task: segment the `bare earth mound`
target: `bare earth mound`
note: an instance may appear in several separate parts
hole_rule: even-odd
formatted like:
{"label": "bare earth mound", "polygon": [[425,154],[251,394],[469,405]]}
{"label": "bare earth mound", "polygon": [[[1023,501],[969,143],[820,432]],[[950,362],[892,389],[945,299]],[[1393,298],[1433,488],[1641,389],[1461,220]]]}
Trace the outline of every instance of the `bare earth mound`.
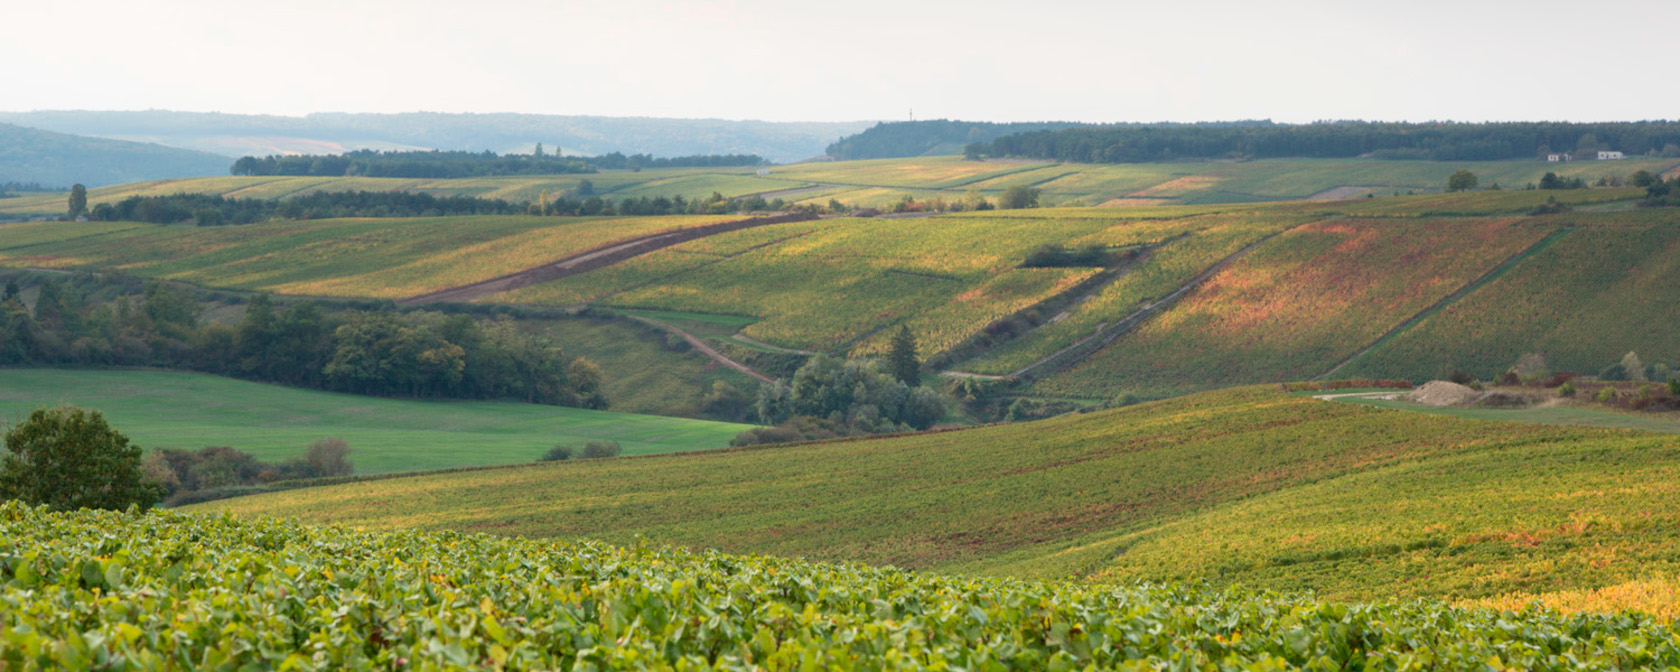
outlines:
{"label": "bare earth mound", "polygon": [[1479,393],[1466,386],[1446,381],[1432,381],[1423,385],[1403,398],[1408,401],[1435,407],[1446,407],[1466,403],[1474,400]]}

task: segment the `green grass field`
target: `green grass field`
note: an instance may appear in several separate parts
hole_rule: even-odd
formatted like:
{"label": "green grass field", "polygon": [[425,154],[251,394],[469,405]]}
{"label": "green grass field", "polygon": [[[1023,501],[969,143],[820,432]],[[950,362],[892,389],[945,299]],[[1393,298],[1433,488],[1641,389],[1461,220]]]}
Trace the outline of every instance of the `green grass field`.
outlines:
{"label": "green grass field", "polygon": [[23,419],[32,409],[66,403],[100,410],[114,426],[144,448],[201,448],[207,446],[231,446],[270,462],[300,456],[313,440],[337,436],[349,442],[358,474],[533,462],[553,444],[619,440],[628,456],[723,447],[747,426],[696,420],[503,402],[438,402],[384,399],[296,389],[198,374],[144,370],[78,371],[46,369],[0,369],[0,420],[8,424]]}
{"label": "green grass field", "polygon": [[941,571],[1015,576],[1206,580],[1218,584],[1316,591],[1339,600],[1426,597],[1474,600],[1572,590],[1594,590],[1671,575],[1677,568],[1672,482],[1680,472],[1680,452],[1669,435],[1472,420],[1320,401],[1263,388],[1244,388],[1031,423],[890,438],[416,477],[253,496],[197,507],[386,529],[476,530],[535,537],[589,537],[630,543],[638,534],[659,542],[832,560],[857,560]]}

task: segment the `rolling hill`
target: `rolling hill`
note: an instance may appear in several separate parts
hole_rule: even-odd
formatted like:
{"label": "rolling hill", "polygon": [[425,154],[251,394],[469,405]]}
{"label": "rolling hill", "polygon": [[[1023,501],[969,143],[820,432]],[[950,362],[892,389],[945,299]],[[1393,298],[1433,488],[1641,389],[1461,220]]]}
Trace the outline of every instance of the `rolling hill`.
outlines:
{"label": "rolling hill", "polygon": [[[229,163],[226,158],[212,154],[149,143],[78,136],[4,123],[0,123],[0,182],[36,183],[64,188],[79,183],[92,187],[157,179],[217,175],[226,174]],[[63,214],[63,196],[52,199],[58,206],[54,214]]]}
{"label": "rolling hill", "polygon": [[150,110],[144,111],[56,111],[0,112],[0,121],[79,135],[147,142],[232,157],[288,153],[325,154],[357,149],[431,149],[527,153],[536,142],[569,154],[646,153],[662,156],[705,154],[757,154],[779,162],[796,161],[821,155],[826,145],[841,136],[862,130],[873,122],[784,122],[517,114],[453,114],[420,112],[399,114],[319,113],[300,117]]}
{"label": "rolling hill", "polygon": [[[1115,208],[1051,208],[953,213],[922,218],[835,218],[767,224],[705,235],[552,281],[477,292],[462,300],[560,309],[582,305],[728,317],[732,327],[706,336],[715,347],[826,352],[856,356],[877,355],[899,324],[913,329],[925,358],[956,374],[1029,378],[1029,395],[1103,401],[1128,392],[1150,399],[1225,386],[1337,375],[1422,380],[1460,369],[1495,376],[1528,351],[1554,358],[1554,368],[1593,373],[1633,350],[1649,362],[1680,362],[1660,307],[1675,303],[1661,282],[1676,221],[1670,210],[1633,208],[1639,189],[1509,190],[1326,201]],[[500,277],[644,236],[717,224],[723,217],[556,218],[487,216],[283,221],[233,227],[38,222],[0,225],[0,266],[107,270],[223,288],[348,298],[404,299]],[[1029,253],[1043,245],[1099,246],[1115,255],[1102,266],[1023,268]],[[985,164],[951,163],[949,172],[918,175],[933,182],[984,177]],[[1531,215],[1551,200],[1574,212]]]}
{"label": "rolling hill", "polygon": [[[1519,188],[1538,182],[1547,171],[1595,183],[1602,178],[1623,178],[1639,169],[1661,174],[1680,165],[1680,158],[1555,164],[1537,161],[1444,162],[1355,159],[1282,159],[1236,162],[1178,162],[1135,164],[1079,164],[1032,161],[965,161],[958,157],[917,158],[804,163],[772,167],[764,177],[749,168],[679,168],[548,176],[514,176],[449,180],[349,177],[224,177],[129,184],[91,191],[90,204],[116,201],[128,196],[191,193],[217,194],[232,198],[281,198],[320,191],[401,190],[535,202],[544,190],[552,195],[575,190],[586,179],[602,198],[677,196],[706,197],[715,192],[730,198],[757,195],[811,205],[827,205],[832,199],[851,206],[890,209],[905,199],[959,201],[974,195],[995,200],[1009,186],[1039,188],[1042,206],[1147,206],[1196,205],[1224,207],[1234,204],[1307,199],[1341,199],[1439,192],[1450,173],[1463,168],[1478,174],[1483,184]],[[48,194],[0,201],[0,217],[56,215],[63,209],[64,196]]]}
{"label": "rolling hill", "polygon": [[945,572],[1018,576],[1206,581],[1362,600],[1408,597],[1479,599],[1597,589],[1667,576],[1674,568],[1673,486],[1680,456],[1670,435],[1471,420],[1326,402],[1260,387],[1192,395],[1130,408],[1028,423],[939,433],[665,457],[422,476],[255,496],[205,505],[211,510],[385,529],[481,531],[546,538],[589,537],[626,543],[637,538],[730,551],[882,563]]}

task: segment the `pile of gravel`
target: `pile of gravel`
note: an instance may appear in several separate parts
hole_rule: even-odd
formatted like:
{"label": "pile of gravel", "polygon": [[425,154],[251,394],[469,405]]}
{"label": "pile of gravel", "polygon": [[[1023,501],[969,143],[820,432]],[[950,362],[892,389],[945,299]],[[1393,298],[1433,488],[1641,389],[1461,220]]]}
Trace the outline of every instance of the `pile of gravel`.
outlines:
{"label": "pile of gravel", "polygon": [[1429,406],[1438,407],[1453,406],[1473,402],[1479,397],[1480,393],[1466,386],[1447,381],[1432,381],[1419,387],[1405,396],[1405,400]]}

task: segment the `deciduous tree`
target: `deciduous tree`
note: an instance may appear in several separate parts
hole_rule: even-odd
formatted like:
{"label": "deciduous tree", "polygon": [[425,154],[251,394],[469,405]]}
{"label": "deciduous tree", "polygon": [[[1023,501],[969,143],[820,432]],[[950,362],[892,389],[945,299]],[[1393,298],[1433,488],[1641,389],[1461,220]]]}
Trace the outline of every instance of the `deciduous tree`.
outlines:
{"label": "deciduous tree", "polygon": [[142,451],[124,435],[111,428],[99,412],[75,407],[61,407],[53,409],[39,409],[5,435],[6,455],[0,459],[0,497],[19,500],[60,510],[88,508],[122,510],[132,505],[144,509],[150,508],[162,496],[163,486],[142,480]]}

